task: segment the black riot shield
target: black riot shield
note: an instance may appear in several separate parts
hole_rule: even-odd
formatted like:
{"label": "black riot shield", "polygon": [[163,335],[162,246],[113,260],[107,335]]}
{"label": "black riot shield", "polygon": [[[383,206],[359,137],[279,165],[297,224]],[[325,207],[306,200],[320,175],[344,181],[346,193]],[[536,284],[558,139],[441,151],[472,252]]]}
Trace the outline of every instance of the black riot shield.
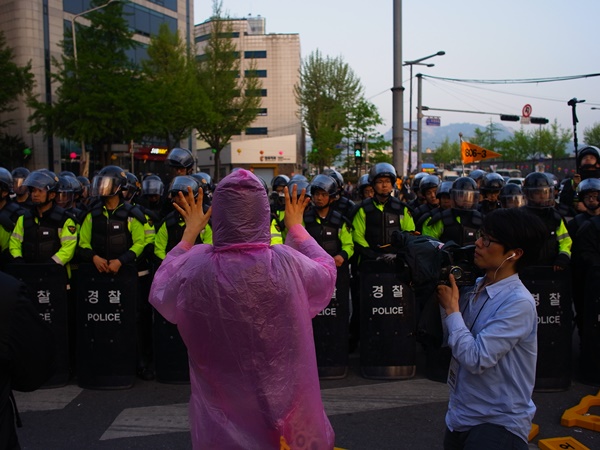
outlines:
{"label": "black riot shield", "polygon": [[361,296],[360,321],[360,363],[362,376],[366,378],[381,379],[406,379],[414,376],[416,369],[416,309],[414,293],[400,274],[391,271],[393,267],[378,261],[364,263],[360,269]]}
{"label": "black riot shield", "polygon": [[538,319],[538,356],[536,369],[535,392],[568,390],[571,382],[572,334],[572,324],[573,320],[570,270],[554,271],[552,266],[534,266],[521,271],[519,275],[523,283],[532,294],[536,304]]}
{"label": "black riot shield", "polygon": [[585,285],[585,292],[583,306],[583,314],[581,338],[580,375],[583,382],[595,385],[600,385],[600,269],[596,267],[591,267],[587,270]]}
{"label": "black riot shield", "polygon": [[329,305],[312,320],[319,377],[325,379],[338,379],[343,378],[347,375],[348,365],[348,356],[349,292],[349,268],[347,262],[337,269],[336,289]]}
{"label": "black riot shield", "polygon": [[27,286],[35,306],[40,315],[50,326],[54,333],[56,345],[55,374],[45,383],[44,387],[63,387],[69,382],[69,342],[67,288],[68,283],[66,270],[63,266],[51,263],[45,264],[11,264],[6,267],[6,272],[25,283]]}
{"label": "black riot shield", "polygon": [[136,267],[132,265],[123,265],[117,274],[99,273],[93,264],[81,264],[79,270],[77,321],[77,380],[80,387],[94,389],[124,389],[133,386],[136,373],[136,319],[137,273]]}
{"label": "black riot shield", "polygon": [[153,345],[154,353],[155,373],[157,381],[164,383],[181,384],[189,383],[190,379],[189,374],[189,366],[187,349],[179,333],[177,326],[164,319],[158,311],[153,310],[153,320],[152,324],[153,332]]}

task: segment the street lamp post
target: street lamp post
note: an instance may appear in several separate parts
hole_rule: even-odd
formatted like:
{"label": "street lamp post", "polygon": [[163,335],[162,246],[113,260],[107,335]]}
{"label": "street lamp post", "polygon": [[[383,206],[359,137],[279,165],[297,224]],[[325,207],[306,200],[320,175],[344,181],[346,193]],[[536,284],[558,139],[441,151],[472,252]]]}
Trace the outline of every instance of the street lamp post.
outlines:
{"label": "street lamp post", "polygon": [[[118,0],[108,0],[106,3],[93,8],[87,10],[75,15],[71,19],[71,25],[73,48],[73,53],[75,69],[75,75],[77,78],[78,64],[77,50],[76,37],[76,30],[75,25],[78,18],[87,14],[101,9]],[[80,174],[87,177],[89,174],[89,159],[86,152],[85,147],[85,141],[83,137],[81,139]]]}
{"label": "street lamp post", "polygon": [[436,64],[428,63],[422,63],[426,60],[432,58],[436,56],[441,56],[445,55],[445,51],[438,51],[437,53],[414,60],[404,62],[403,66],[410,66],[410,74],[409,107],[409,126],[408,145],[409,149],[408,156],[408,164],[407,175],[411,175],[410,174],[412,163],[412,135],[413,131],[412,122],[412,116],[413,82],[413,65],[420,65],[428,67],[434,67]]}

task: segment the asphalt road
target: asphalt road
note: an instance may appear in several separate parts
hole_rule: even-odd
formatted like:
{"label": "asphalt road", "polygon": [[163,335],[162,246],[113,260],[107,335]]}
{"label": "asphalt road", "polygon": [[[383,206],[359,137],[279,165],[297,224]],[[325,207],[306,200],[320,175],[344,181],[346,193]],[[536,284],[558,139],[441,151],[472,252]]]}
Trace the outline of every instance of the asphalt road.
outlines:
{"label": "asphalt road", "polygon": [[[190,392],[189,385],[162,384],[155,381],[137,380],[133,388],[124,390],[89,390],[79,388],[75,381],[62,388],[44,389],[31,393],[15,393],[24,426],[18,431],[22,449],[88,449],[191,449],[187,415],[187,404]],[[416,376],[408,380],[381,381],[361,378],[359,367],[359,356],[355,354],[351,356],[348,376],[340,380],[321,380],[323,402],[336,434],[336,446],[350,450],[369,449],[396,449],[427,450],[441,448],[448,391],[446,384],[427,379],[422,372],[422,359],[418,361]],[[571,388],[560,392],[534,393],[534,400],[538,408],[534,421],[540,428],[539,434],[530,444],[530,448],[538,448],[538,439],[571,436],[590,449],[600,449],[600,432],[577,427],[569,428],[560,425],[560,419],[565,410],[577,405],[583,396],[599,394],[600,388],[579,383],[575,371]],[[600,415],[600,406],[590,408],[589,413]]]}

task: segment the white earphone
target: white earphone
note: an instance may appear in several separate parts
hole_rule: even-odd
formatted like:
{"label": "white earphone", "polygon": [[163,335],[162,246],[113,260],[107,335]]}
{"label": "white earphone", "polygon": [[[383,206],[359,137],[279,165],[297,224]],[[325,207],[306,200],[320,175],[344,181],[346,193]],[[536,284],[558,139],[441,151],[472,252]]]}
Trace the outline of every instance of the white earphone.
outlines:
{"label": "white earphone", "polygon": [[507,258],[506,259],[506,260],[511,259],[516,256],[516,253],[513,252],[512,255],[511,255]]}

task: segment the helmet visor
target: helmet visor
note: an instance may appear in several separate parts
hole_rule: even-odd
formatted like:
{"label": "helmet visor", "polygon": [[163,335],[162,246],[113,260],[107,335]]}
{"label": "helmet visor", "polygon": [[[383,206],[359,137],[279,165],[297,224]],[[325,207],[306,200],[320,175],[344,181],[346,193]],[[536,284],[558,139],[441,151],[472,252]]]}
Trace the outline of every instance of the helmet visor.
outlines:
{"label": "helmet visor", "polygon": [[164,184],[159,180],[144,180],[142,186],[143,186],[142,190],[144,195],[162,195],[164,191]]}
{"label": "helmet visor", "polygon": [[92,182],[92,186],[91,190],[92,196],[98,196],[102,197],[115,195],[118,191],[118,182],[113,177],[101,176],[95,176]]}
{"label": "helmet visor", "polygon": [[500,196],[500,201],[503,208],[517,208],[525,206],[526,202],[523,194],[516,194],[514,195]]}
{"label": "helmet visor", "polygon": [[528,206],[536,207],[541,208],[554,206],[555,201],[554,196],[554,190],[553,186],[545,186],[541,187],[534,187],[525,189],[525,192]]}
{"label": "helmet visor", "polygon": [[472,190],[459,190],[453,189],[451,192],[451,198],[453,202],[453,206],[455,209],[466,210],[475,210],[477,207],[479,199],[479,192]]}

